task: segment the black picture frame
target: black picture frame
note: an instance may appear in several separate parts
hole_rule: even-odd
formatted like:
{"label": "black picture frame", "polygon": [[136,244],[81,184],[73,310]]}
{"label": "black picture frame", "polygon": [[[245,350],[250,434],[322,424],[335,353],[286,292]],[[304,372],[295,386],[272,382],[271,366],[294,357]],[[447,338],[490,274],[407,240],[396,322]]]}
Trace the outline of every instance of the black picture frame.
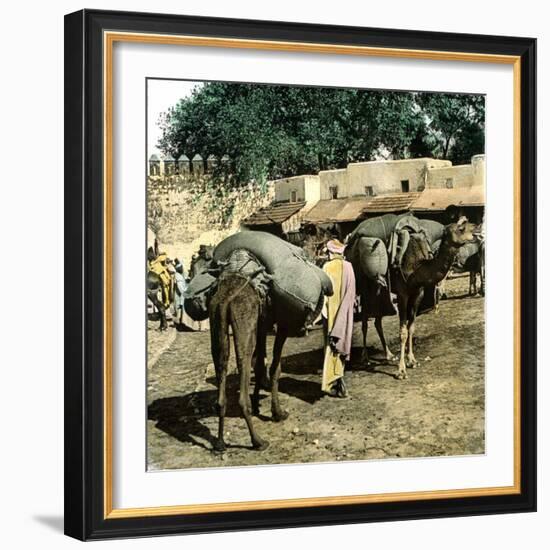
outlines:
{"label": "black picture frame", "polygon": [[[536,309],[536,39],[334,26],[142,13],[84,10],[65,16],[65,533],[80,540],[273,528],[536,511]],[[130,32],[311,43],[518,56],[521,65],[520,192],[521,237],[520,300],[519,322],[521,330],[520,357],[521,490],[518,494],[304,507],[141,517],[106,518],[104,475],[104,309],[104,221],[103,155],[104,139],[103,116],[103,34],[105,30]]]}

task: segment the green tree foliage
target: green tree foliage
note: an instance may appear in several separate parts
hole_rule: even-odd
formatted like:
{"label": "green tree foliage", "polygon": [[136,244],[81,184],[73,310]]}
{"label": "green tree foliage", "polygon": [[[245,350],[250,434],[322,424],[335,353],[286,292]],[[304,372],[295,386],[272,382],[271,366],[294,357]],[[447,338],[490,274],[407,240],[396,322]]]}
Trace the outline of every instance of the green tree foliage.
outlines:
{"label": "green tree foliage", "polygon": [[472,155],[484,152],[484,137],[485,103],[484,97],[479,95],[422,93],[417,95],[417,102],[427,118],[428,139],[432,146],[433,155],[439,158],[450,159],[456,164],[469,163]]}
{"label": "green tree foliage", "polygon": [[205,160],[210,154],[219,159],[225,154],[232,158],[229,166],[219,164],[216,174],[231,185],[252,182],[262,185],[269,179],[316,172],[320,170],[344,167],[350,162],[366,161],[378,158],[403,158],[431,156],[467,163],[472,155],[484,151],[484,97],[475,96],[290,86],[240,84],[213,82],[196,88],[190,96],[181,100],[161,117],[162,137],[158,145],[162,151],[177,158],[184,153],[190,158],[199,153]]}

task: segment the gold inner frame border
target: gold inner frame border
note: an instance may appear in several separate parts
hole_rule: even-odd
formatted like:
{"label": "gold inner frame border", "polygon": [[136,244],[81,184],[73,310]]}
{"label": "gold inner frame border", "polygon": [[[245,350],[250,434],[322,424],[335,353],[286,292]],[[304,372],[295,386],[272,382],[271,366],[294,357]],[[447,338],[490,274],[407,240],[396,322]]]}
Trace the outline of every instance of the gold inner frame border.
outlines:
{"label": "gold inner frame border", "polygon": [[[103,60],[104,82],[103,90],[104,142],[104,270],[104,404],[104,519],[148,517],[205,513],[360,504],[521,494],[521,425],[520,421],[521,345],[521,283],[520,279],[521,233],[521,61],[519,56],[442,51],[422,50],[258,40],[105,31],[103,37]],[[509,64],[513,66],[514,130],[514,355],[514,417],[513,421],[514,443],[514,484],[510,486],[356,495],[199,504],[113,509],[113,477],[112,416],[113,406],[112,375],[112,259],[113,171],[112,146],[113,124],[113,46],[118,42],[247,49],[310,53],[486,63]]]}

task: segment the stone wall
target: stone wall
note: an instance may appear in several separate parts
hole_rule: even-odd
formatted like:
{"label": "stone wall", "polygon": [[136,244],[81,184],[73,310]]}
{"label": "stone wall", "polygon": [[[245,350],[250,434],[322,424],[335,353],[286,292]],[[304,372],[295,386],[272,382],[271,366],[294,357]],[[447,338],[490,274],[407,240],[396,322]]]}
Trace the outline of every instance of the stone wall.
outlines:
{"label": "stone wall", "polygon": [[167,252],[170,257],[177,257],[184,260],[186,268],[190,265],[191,258],[201,244],[215,245],[229,235],[239,230],[240,222],[252,212],[269,205],[275,199],[274,186],[269,184],[265,191],[251,184],[238,188],[222,189],[211,186],[208,176],[182,177],[148,178],[148,225],[157,235],[161,249]]}
{"label": "stone wall", "polygon": [[229,155],[224,155],[218,159],[213,155],[209,155],[205,160],[198,152],[191,160],[184,154],[177,159],[169,155],[162,155],[152,154],[148,160],[148,176],[159,177],[193,174],[198,175],[212,172],[219,166],[229,166],[230,160]]}

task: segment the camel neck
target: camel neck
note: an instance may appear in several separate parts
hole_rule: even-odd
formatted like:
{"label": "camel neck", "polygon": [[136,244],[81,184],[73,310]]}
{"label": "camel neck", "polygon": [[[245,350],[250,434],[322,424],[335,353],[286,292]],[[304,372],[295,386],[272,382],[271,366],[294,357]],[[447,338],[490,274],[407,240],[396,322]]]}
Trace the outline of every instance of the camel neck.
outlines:
{"label": "camel neck", "polygon": [[433,262],[435,262],[439,269],[437,270],[442,272],[444,278],[452,266],[458,252],[458,248],[452,245],[445,240],[441,244],[439,251]]}

